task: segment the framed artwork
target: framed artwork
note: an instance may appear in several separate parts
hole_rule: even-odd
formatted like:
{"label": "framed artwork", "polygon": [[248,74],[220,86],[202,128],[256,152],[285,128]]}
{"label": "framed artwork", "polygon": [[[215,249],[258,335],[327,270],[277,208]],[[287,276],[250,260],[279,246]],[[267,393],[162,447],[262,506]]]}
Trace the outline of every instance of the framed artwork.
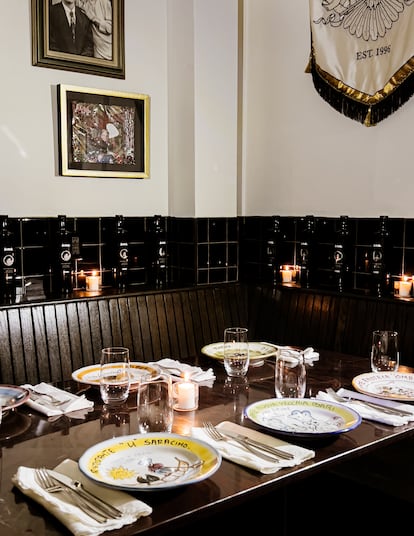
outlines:
{"label": "framed artwork", "polygon": [[62,85],[58,85],[58,124],[59,146],[59,173],[64,176],[122,178],[149,178],[149,141],[150,97],[146,95]]}
{"label": "framed artwork", "polygon": [[32,0],[32,65],[125,79],[124,7],[124,0]]}

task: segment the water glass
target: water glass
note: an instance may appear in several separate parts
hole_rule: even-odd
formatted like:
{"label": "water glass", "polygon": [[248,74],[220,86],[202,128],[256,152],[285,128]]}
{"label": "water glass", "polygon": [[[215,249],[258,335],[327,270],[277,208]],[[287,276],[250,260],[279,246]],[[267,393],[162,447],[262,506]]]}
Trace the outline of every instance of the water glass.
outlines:
{"label": "water glass", "polygon": [[224,367],[228,376],[235,377],[245,376],[248,371],[250,361],[249,356],[248,329],[241,327],[231,327],[224,330]]}
{"label": "water glass", "polygon": [[130,390],[130,368],[129,349],[122,347],[108,347],[102,349],[101,353],[100,374],[100,393],[104,404],[111,405],[115,405],[122,404],[128,398]]}
{"label": "water glass", "polygon": [[398,334],[396,331],[384,330],[375,330],[372,335],[371,358],[371,368],[373,372],[390,371],[396,371],[399,366],[399,351]]}
{"label": "water glass", "polygon": [[139,383],[137,393],[137,407],[138,433],[159,432],[171,432],[173,423],[173,394],[172,379],[170,375],[166,374],[161,374],[152,378],[147,378]]}
{"label": "water glass", "polygon": [[302,398],[305,396],[306,388],[306,368],[303,355],[299,355],[297,356],[285,354],[279,350],[276,357],[275,368],[275,393],[277,398]]}

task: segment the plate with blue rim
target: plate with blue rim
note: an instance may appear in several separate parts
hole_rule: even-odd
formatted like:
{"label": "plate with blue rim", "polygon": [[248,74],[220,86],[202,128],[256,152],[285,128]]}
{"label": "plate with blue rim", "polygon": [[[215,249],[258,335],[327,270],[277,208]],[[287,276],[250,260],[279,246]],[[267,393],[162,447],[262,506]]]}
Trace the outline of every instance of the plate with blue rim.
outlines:
{"label": "plate with blue rim", "polygon": [[101,442],[86,450],[79,460],[79,467],[83,474],[95,482],[108,487],[126,491],[149,491],[170,489],[199,482],[213,475],[219,468],[222,460],[221,455],[217,450],[206,442],[197,439],[193,437],[170,433],[158,432],[117,437]]}
{"label": "plate with blue rim", "polygon": [[361,416],[355,411],[342,404],[315,399],[299,398],[275,398],[262,400],[249,405],[244,409],[245,416],[257,425],[275,433],[304,439],[332,437],[356,428],[361,422]]}

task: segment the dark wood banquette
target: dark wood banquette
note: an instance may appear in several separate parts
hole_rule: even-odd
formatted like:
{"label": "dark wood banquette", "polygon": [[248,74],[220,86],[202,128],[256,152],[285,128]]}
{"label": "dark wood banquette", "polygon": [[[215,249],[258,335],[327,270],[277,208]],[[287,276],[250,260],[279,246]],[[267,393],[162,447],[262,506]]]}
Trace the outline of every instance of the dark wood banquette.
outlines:
{"label": "dark wood banquette", "polygon": [[224,328],[233,325],[248,326],[250,340],[273,342],[279,344],[330,350],[368,357],[372,329],[395,329],[400,332],[402,364],[414,365],[412,351],[414,340],[414,305],[409,301],[350,295],[288,287],[249,286],[239,283],[229,283],[188,288],[93,296],[79,296],[64,300],[19,304],[0,307],[0,383],[18,384],[70,379],[72,371],[98,361],[101,347],[119,345],[130,347],[132,360],[147,362],[168,356],[176,359],[198,361],[203,345],[222,340]]}

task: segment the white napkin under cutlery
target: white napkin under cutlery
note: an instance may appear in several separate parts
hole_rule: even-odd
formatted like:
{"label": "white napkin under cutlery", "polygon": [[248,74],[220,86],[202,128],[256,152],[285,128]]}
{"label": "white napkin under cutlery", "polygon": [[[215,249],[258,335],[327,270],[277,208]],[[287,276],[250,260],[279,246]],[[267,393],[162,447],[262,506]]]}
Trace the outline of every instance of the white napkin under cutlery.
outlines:
{"label": "white napkin under cutlery", "polygon": [[206,433],[202,427],[192,427],[192,433],[193,436],[208,443],[218,450],[224,458],[240,465],[251,468],[264,474],[269,474],[274,473],[283,468],[296,466],[315,456],[315,451],[289,443],[279,439],[228,421],[223,421],[215,427],[223,433],[227,431],[243,435],[265,444],[293,454],[293,459],[284,459],[280,458],[273,462],[267,461],[253,454],[235,441],[215,441]]}
{"label": "white napkin under cutlery", "polygon": [[359,400],[363,402],[372,402],[385,408],[391,408],[406,411],[412,414],[405,416],[387,414],[383,410],[370,407],[362,404],[355,400],[351,400],[344,402],[340,402],[328,393],[324,391],[319,391],[316,398],[337,403],[343,404],[351,408],[361,415],[362,418],[394,426],[399,426],[404,425],[411,421],[414,421],[414,406],[408,404],[404,404],[396,401],[385,400],[342,388],[337,391],[337,395],[346,398],[350,398]]}
{"label": "white napkin under cutlery", "polygon": [[204,370],[200,367],[194,366],[169,358],[164,358],[152,364],[157,365],[165,372],[176,378],[180,378],[185,372],[189,374],[189,379],[200,384],[211,386],[216,378],[212,368]]}
{"label": "white napkin under cutlery", "polygon": [[58,519],[76,536],[96,536],[105,531],[114,530],[134,522],[143,516],[149,516],[152,512],[152,508],[145,503],[132,497],[127,493],[98,485],[91,481],[80,472],[77,462],[67,459],[57,466],[54,470],[81,482],[95,495],[122,511],[123,516],[116,519],[107,519],[103,524],[96,521],[76,506],[68,501],[62,500],[63,495],[59,493],[49,493],[42,489],[36,481],[34,468],[20,466],[12,478],[13,484],[25,494],[39,503]]}
{"label": "white napkin under cutlery", "polygon": [[20,386],[29,390],[30,396],[26,403],[32,408],[50,417],[76,412],[93,409],[94,405],[93,401],[89,401],[84,395],[78,396],[58,388],[45,382],[42,382],[36,385],[25,384]]}

